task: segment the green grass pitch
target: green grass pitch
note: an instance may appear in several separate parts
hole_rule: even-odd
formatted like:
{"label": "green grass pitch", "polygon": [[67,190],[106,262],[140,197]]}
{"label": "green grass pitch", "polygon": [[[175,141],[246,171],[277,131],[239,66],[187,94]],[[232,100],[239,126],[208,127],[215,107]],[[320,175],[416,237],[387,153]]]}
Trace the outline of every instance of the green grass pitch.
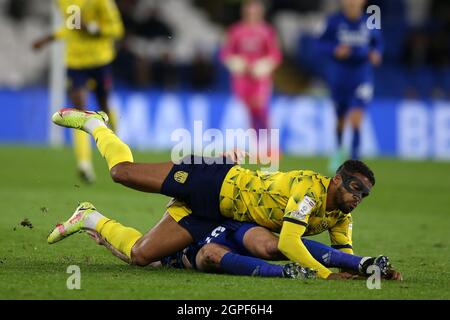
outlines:
{"label": "green grass pitch", "polygon": [[[354,245],[356,253],[371,255],[384,254],[389,256],[397,269],[403,272],[405,280],[401,282],[382,282],[381,290],[368,290],[364,281],[341,281],[270,279],[208,274],[183,270],[163,270],[128,266],[113,256],[105,249],[96,245],[84,234],[78,234],[60,243],[51,246],[46,244],[46,236],[54,224],[70,216],[79,201],[90,201],[107,216],[145,232],[158,221],[164,210],[166,197],[136,192],[112,183],[103,160],[96,153],[95,164],[99,181],[94,186],[86,186],[79,182],[74,170],[74,160],[70,148],[55,149],[31,147],[0,146],[0,195],[1,202],[0,227],[0,299],[450,299],[450,164],[441,162],[404,162],[386,159],[367,161],[376,173],[377,183],[371,196],[364,201],[354,213]],[[305,158],[283,157],[281,169],[308,168],[324,173],[326,162],[325,158]],[[81,272],[81,290],[68,290],[66,286],[68,265],[79,265]],[[135,153],[136,161],[158,161],[168,159],[168,154]],[[322,234],[314,239],[328,243],[328,235]],[[26,217],[34,228],[20,225]]]}

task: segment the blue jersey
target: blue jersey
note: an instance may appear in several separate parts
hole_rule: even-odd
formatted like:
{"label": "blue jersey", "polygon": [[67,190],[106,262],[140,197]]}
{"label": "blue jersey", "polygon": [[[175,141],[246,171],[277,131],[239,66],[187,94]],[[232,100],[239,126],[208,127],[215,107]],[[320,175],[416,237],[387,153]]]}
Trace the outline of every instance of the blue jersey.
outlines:
{"label": "blue jersey", "polygon": [[[334,100],[339,104],[365,104],[371,100],[373,89],[373,67],[369,59],[369,53],[374,50],[383,53],[383,44],[380,30],[369,28],[367,22],[368,16],[364,15],[354,21],[350,20],[342,13],[338,13],[328,17],[326,29],[320,39],[320,49],[329,57],[330,62],[327,69],[327,75],[328,81]],[[334,55],[334,51],[340,45],[348,45],[351,49],[351,54],[347,59],[341,60],[337,59]]]}

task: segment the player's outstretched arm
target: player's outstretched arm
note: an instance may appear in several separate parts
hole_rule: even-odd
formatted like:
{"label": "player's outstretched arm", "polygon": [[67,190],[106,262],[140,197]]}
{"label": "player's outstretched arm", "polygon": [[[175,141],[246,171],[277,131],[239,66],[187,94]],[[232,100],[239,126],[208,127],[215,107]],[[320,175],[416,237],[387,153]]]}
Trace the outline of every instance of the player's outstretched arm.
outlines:
{"label": "player's outstretched arm", "polygon": [[128,264],[131,264],[131,259],[127,256],[115,248],[104,239],[97,231],[93,230],[89,230],[85,232],[97,243],[97,244],[105,246],[112,254]]}
{"label": "player's outstretched arm", "polygon": [[305,227],[291,222],[285,221],[280,234],[280,238],[278,246],[279,250],[290,260],[298,263],[303,266],[316,270],[318,277],[328,280],[338,280],[357,279],[359,276],[344,272],[334,273],[323,265],[313,257],[301,240],[301,237],[306,229]]}
{"label": "player's outstretched arm", "polygon": [[337,273],[331,273],[327,278],[327,280],[353,280],[360,279],[364,279],[366,278],[359,275],[358,275],[346,272],[341,272]]}
{"label": "player's outstretched arm", "polygon": [[[128,264],[132,264],[132,262],[130,258],[124,254],[114,247],[103,238],[97,231],[93,230],[87,230],[86,233],[99,245],[105,246],[112,254],[123,261]],[[157,262],[150,263],[149,266],[154,268],[158,267],[162,267],[162,265],[161,261],[155,261]]]}
{"label": "player's outstretched arm", "polygon": [[43,37],[36,40],[32,43],[32,48],[37,51],[40,50],[50,43],[55,40],[55,37],[52,35],[47,35]]}
{"label": "player's outstretched arm", "polygon": [[289,260],[296,262],[303,266],[316,270],[319,277],[326,280],[332,272],[314,259],[301,240],[301,237],[307,228],[303,225],[288,221],[284,221],[281,229],[278,248]]}

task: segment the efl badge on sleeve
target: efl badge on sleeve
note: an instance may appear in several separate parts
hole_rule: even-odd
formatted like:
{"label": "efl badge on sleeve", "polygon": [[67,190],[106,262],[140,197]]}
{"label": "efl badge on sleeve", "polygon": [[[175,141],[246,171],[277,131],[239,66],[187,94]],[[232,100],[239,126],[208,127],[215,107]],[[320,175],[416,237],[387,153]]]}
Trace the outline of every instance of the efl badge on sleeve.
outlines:
{"label": "efl badge on sleeve", "polygon": [[177,181],[179,183],[184,184],[187,179],[188,175],[188,173],[184,171],[177,171],[176,173],[175,171],[174,177],[175,181]]}
{"label": "efl badge on sleeve", "polygon": [[315,205],[315,203],[310,197],[306,196],[305,196],[301,202],[299,204],[298,210],[291,213],[291,217],[300,220],[305,220],[307,215],[311,212]]}

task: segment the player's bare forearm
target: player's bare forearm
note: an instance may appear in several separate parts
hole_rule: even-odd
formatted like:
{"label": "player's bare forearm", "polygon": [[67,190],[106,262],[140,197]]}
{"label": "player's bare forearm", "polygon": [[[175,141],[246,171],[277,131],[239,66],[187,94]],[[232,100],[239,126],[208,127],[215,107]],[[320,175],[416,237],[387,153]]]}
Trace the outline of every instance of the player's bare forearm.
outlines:
{"label": "player's bare forearm", "polygon": [[359,275],[357,275],[347,272],[340,272],[338,273],[332,273],[325,279],[328,280],[359,280],[364,279],[366,278]]}
{"label": "player's bare forearm", "polygon": [[234,148],[234,149],[218,154],[221,156],[223,156],[231,159],[234,163],[238,164],[242,164],[241,163],[246,159],[244,158],[249,156],[249,153],[244,150],[242,150],[238,148]]}
{"label": "player's bare forearm", "polygon": [[131,264],[131,261],[129,257],[119,251],[111,245],[97,232],[93,230],[89,230],[86,232],[97,244],[105,246],[112,254],[128,264]]}
{"label": "player's bare forearm", "polygon": [[[349,275],[349,279],[363,280],[368,278],[368,275],[362,275],[355,271],[356,270],[340,269],[340,273],[338,274],[345,274]],[[403,277],[401,273],[395,270],[391,270],[388,275],[383,277],[384,281],[385,280],[403,281]]]}
{"label": "player's bare forearm", "polygon": [[38,39],[37,40],[33,42],[32,47],[36,51],[41,49],[47,45],[55,40],[55,38],[53,34],[50,34]]}

